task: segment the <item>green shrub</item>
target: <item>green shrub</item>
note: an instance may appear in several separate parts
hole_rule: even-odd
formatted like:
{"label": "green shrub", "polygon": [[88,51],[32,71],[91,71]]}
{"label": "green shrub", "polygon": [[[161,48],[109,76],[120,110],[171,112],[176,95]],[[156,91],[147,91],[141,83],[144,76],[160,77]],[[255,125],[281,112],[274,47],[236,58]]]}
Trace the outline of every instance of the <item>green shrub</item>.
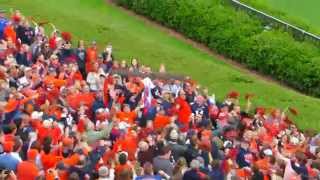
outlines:
{"label": "green shrub", "polygon": [[188,37],[205,44],[210,48],[226,56],[234,59],[244,64],[248,67],[277,79],[298,90],[308,94],[320,97],[320,52],[315,46],[310,43],[297,41],[289,34],[279,29],[265,30],[261,21],[241,11],[237,11],[222,0],[214,0],[216,1],[205,0],[116,0],[118,4],[133,10],[138,13],[146,16],[178,31],[184,34]]}

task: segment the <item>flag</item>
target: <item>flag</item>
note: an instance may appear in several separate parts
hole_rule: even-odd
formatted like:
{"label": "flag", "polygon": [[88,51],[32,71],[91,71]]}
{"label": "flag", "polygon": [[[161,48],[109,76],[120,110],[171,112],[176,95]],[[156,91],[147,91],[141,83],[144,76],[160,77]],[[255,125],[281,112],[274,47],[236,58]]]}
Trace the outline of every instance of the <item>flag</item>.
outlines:
{"label": "flag", "polygon": [[144,85],[144,90],[142,96],[142,101],[144,105],[144,113],[148,113],[147,112],[151,105],[152,99],[151,89],[155,87],[155,86],[149,77],[147,77],[142,80],[142,81]]}
{"label": "flag", "polygon": [[227,98],[230,98],[237,99],[239,96],[240,95],[239,92],[235,91],[230,91],[232,92],[229,92],[227,96],[229,97]]}
{"label": "flag", "polygon": [[300,113],[297,111],[298,110],[292,107],[289,107],[289,111],[294,115],[296,116]]}

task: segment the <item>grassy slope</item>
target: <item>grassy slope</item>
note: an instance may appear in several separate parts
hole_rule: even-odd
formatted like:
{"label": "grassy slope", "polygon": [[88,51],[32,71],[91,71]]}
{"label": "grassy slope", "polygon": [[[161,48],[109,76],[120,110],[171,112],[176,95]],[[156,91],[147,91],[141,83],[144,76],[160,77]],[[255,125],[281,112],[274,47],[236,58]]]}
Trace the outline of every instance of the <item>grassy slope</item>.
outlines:
{"label": "grassy slope", "polygon": [[249,4],[257,8],[257,9],[265,11],[279,18],[287,21],[302,28],[306,29],[307,25],[307,30],[313,33],[320,35],[320,20],[319,22],[320,14],[319,8],[320,6],[320,0],[239,0]]}
{"label": "grassy slope", "polygon": [[267,107],[279,107],[283,108],[290,105],[298,108],[302,115],[295,120],[301,128],[312,128],[320,130],[320,125],[316,122],[320,117],[318,110],[320,106],[320,101],[315,98],[305,96],[272,83],[257,79],[250,75],[241,72],[201,51],[200,51],[185,43],[170,36],[154,27],[150,27],[140,20],[135,17],[131,17],[116,7],[106,4],[104,0],[67,0],[63,1],[53,0],[0,0],[1,5],[6,8],[16,8],[21,9],[24,14],[33,16],[40,20],[48,20],[54,23],[58,27],[66,31],[72,32],[75,38],[82,38],[87,41],[95,39],[100,45],[104,45],[109,42],[113,43],[116,58],[121,59],[128,59],[134,56],[139,58],[142,62],[150,65],[156,69],[160,63],[166,63],[168,71],[183,74],[190,75],[202,84],[207,86],[211,91],[216,93],[218,98],[222,98],[229,90],[237,90],[243,94],[247,92],[255,93],[256,97],[253,101],[254,104],[263,105]]}
{"label": "grassy slope", "polygon": [[271,6],[287,13],[292,16],[296,17],[300,17],[304,19],[306,22],[311,24],[319,28],[320,28],[320,20],[319,22],[320,14],[319,8],[320,6],[320,1],[318,0],[308,0],[304,1],[298,0],[268,0]]}

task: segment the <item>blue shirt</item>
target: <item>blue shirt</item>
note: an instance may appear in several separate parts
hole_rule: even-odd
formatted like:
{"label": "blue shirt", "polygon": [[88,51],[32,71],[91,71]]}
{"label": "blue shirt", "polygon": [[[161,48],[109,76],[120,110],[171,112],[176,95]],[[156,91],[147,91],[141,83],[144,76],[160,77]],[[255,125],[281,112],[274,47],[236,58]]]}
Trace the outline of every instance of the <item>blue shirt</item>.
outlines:
{"label": "blue shirt", "polygon": [[0,169],[4,169],[14,171],[16,171],[17,167],[17,166],[19,163],[19,161],[9,153],[4,153],[6,154],[0,155]]}
{"label": "blue shirt", "polygon": [[4,38],[3,37],[3,33],[4,29],[7,25],[8,21],[6,18],[0,18],[0,39]]}
{"label": "blue shirt", "polygon": [[134,179],[137,180],[161,180],[162,179],[161,176],[157,175],[151,176],[145,175],[147,176],[138,176]]}
{"label": "blue shirt", "polygon": [[219,168],[213,168],[211,172],[209,174],[210,179],[219,180],[224,180],[224,176],[223,171]]}

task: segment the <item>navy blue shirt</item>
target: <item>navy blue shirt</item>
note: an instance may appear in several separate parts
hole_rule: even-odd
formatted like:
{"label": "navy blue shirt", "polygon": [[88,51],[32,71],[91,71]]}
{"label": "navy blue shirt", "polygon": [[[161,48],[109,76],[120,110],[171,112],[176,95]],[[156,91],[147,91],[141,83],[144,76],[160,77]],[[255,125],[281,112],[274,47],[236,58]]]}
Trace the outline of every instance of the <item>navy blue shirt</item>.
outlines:
{"label": "navy blue shirt", "polygon": [[224,176],[223,171],[219,168],[213,168],[211,172],[209,174],[210,179],[217,180],[224,180]]}
{"label": "navy blue shirt", "polygon": [[248,152],[248,151],[242,148],[241,147],[237,155],[236,161],[237,163],[240,167],[241,168],[250,166],[250,164],[245,160],[245,156]]}

